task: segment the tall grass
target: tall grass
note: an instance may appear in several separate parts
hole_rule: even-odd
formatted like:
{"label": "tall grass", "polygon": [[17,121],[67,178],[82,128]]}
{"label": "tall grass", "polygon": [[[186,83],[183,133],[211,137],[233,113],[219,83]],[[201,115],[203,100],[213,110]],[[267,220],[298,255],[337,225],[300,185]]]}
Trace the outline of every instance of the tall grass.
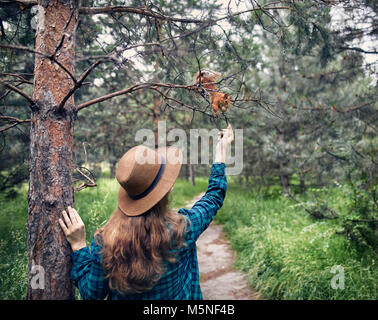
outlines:
{"label": "tall grass", "polygon": [[26,296],[27,270],[27,185],[23,185],[20,191],[20,195],[14,199],[6,198],[5,194],[0,194],[0,299],[24,299]]}
{"label": "tall grass", "polygon": [[[23,299],[26,297],[27,277],[27,183],[18,191],[19,195],[13,199],[6,198],[5,194],[0,194],[0,299]],[[75,194],[75,207],[85,223],[87,240],[88,245],[95,231],[104,224],[115,209],[117,205],[117,199],[119,186],[115,179],[102,178],[97,181],[98,185],[96,188],[91,188],[85,189]],[[207,179],[203,178],[198,178],[194,187],[190,185],[188,181],[178,179],[175,184],[174,188],[170,195],[170,208],[178,208],[184,206],[186,202],[201,192],[206,190],[207,184]]]}
{"label": "tall grass", "polygon": [[[274,299],[377,299],[377,285],[378,273],[376,263],[376,253],[368,249],[364,251],[359,250],[339,233],[340,227],[337,220],[313,220],[301,206],[289,199],[279,195],[279,189],[272,188],[261,193],[241,189],[236,183],[229,179],[230,183],[224,206],[216,217],[216,221],[223,224],[234,249],[238,252],[236,266],[248,274],[249,283],[266,297]],[[0,299],[24,299],[26,294],[27,276],[27,186],[23,185],[18,197],[10,199],[0,194]],[[103,178],[98,180],[98,187],[83,190],[75,194],[75,207],[85,222],[88,243],[96,230],[105,223],[117,205],[118,186],[115,180]],[[207,178],[197,178],[194,188],[186,181],[178,179],[170,196],[171,208],[179,208],[199,193],[206,190]],[[327,202],[332,208],[342,213],[345,208],[345,201],[348,194],[343,188],[317,190],[317,197]],[[331,268],[337,265],[344,267],[345,281],[345,290],[336,290],[331,288],[331,280],[336,274],[331,273]],[[310,195],[303,195],[301,201],[308,203],[312,201]]]}
{"label": "tall grass", "polygon": [[[248,274],[249,283],[266,297],[273,299],[377,299],[378,272],[376,262],[376,253],[371,249],[359,250],[342,235],[338,234],[340,227],[337,220],[315,220],[298,204],[286,197],[272,194],[265,196],[261,193],[243,190],[234,185],[230,185],[224,206],[216,217],[216,222],[224,224],[224,228],[230,239],[233,247],[238,254],[235,266]],[[341,189],[318,190],[318,196],[327,201],[329,205],[341,212],[345,209],[345,192]],[[331,273],[332,267],[339,265],[344,269],[345,281],[344,289],[333,289],[330,284],[333,277],[339,275],[339,272]],[[307,202],[311,201],[308,195],[303,195],[302,201]]]}

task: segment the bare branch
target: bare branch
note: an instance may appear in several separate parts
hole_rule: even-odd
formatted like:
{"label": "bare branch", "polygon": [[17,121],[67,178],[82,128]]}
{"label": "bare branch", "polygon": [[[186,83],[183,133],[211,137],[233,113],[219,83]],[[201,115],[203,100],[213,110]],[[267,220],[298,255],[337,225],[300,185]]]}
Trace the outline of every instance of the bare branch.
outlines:
{"label": "bare branch", "polygon": [[67,94],[63,99],[59,105],[57,109],[59,112],[64,106],[64,105],[68,99],[72,96],[77,89],[81,87],[83,83],[86,78],[94,68],[102,62],[106,60],[104,59],[100,59],[102,60],[99,60],[94,63],[83,73],[78,81],[75,80],[75,86],[72,88],[70,90]]}
{"label": "bare branch", "polygon": [[186,18],[182,18],[166,16],[158,12],[153,11],[146,8],[139,8],[124,6],[108,6],[106,7],[83,7],[79,8],[79,13],[84,14],[100,14],[120,12],[134,13],[135,14],[151,17],[166,21],[169,21],[185,23],[202,23],[202,20]]}
{"label": "bare branch", "polygon": [[37,0],[0,0],[0,3],[10,3],[8,4],[14,3],[18,3],[24,5],[31,6],[39,4]]}
{"label": "bare branch", "polygon": [[[118,63],[119,62],[115,56],[114,57],[114,52],[112,52],[106,55],[89,56],[85,57],[86,56],[76,58],[74,62],[78,62],[97,59],[98,60],[102,60],[107,61],[105,60],[113,61]],[[151,43],[138,44],[132,45],[125,48],[119,50],[118,53],[120,52],[124,52],[128,50],[134,49],[139,47],[156,46],[161,46],[161,43],[157,42],[149,42]],[[171,39],[165,39],[161,42],[165,42]]]}
{"label": "bare branch", "polygon": [[228,19],[231,17],[235,17],[242,14],[246,13],[259,11],[276,10],[289,10],[293,9],[289,6],[270,6],[274,4],[272,2],[271,4],[267,4],[263,6],[261,6],[257,8],[253,8],[227,15],[214,20],[214,22],[218,22],[223,20]]}
{"label": "bare branch", "polygon": [[96,187],[97,185],[97,184],[94,178],[88,177],[90,176],[84,173],[79,169],[84,169],[90,173],[93,177],[92,171],[91,173],[87,168],[81,167],[76,168],[76,169],[80,174],[83,177],[90,183],[86,182],[85,182],[79,185],[78,187],[74,188],[74,192],[75,192],[79,191],[88,187]]}
{"label": "bare branch", "polygon": [[55,54],[56,53],[50,54],[46,54],[33,49],[28,47],[16,45],[0,44],[0,48],[5,48],[15,50],[23,51],[32,53],[40,55],[48,59],[49,59],[57,64],[69,75],[74,82],[75,83],[77,82],[73,74],[63,65],[56,59]]}
{"label": "bare branch", "polygon": [[0,48],[6,48],[8,49],[19,50],[28,52],[38,54],[45,56],[48,56],[31,48],[25,47],[26,46],[14,45],[4,44],[0,44]]}
{"label": "bare branch", "polygon": [[[101,63],[108,60],[112,60],[116,58],[113,57],[114,53],[115,52],[110,52],[108,55],[104,56],[100,59],[95,62],[83,73],[78,81],[75,80],[75,85],[62,100],[58,107],[58,110],[61,110],[64,106],[64,105],[69,98],[78,88],[80,88],[83,83],[83,82],[92,71]],[[130,50],[138,47],[153,46],[160,46],[160,43],[156,42],[150,42],[152,43],[139,44],[133,45],[126,48],[122,51]]]}
{"label": "bare branch", "polygon": [[19,123],[14,123],[8,126],[3,128],[0,128],[0,133],[8,130],[12,128],[13,127],[17,126],[18,124]]}
{"label": "bare branch", "polygon": [[24,120],[20,119],[10,116],[0,116],[0,121],[3,120],[9,123],[10,123],[10,125],[3,127],[0,128],[0,133],[3,132],[4,132],[18,125],[24,123],[28,123],[32,121],[29,119]]}
{"label": "bare branch", "polygon": [[26,119],[24,120],[20,119],[10,116],[0,116],[0,120],[4,120],[10,122],[20,123],[31,122],[31,120],[30,119]]}
{"label": "bare branch", "polygon": [[206,22],[213,24],[220,21],[246,13],[255,11],[276,10],[287,10],[292,8],[288,6],[275,6],[273,5],[278,2],[272,2],[258,8],[254,8],[246,10],[232,14],[229,14],[214,20],[206,19],[208,20],[203,20],[188,18],[183,18],[173,17],[167,16],[155,11],[150,10],[145,7],[139,8],[124,6],[118,6],[96,7],[83,7],[79,8],[79,13],[84,14],[99,14],[119,12],[123,12],[134,13],[140,15],[156,18],[165,21],[187,23],[193,23],[198,24]]}
{"label": "bare branch", "polygon": [[210,116],[214,117],[213,115],[209,114],[204,111],[201,110],[197,108],[184,103],[183,102],[171,97],[170,97],[164,93],[160,90],[155,87],[151,87],[150,89],[154,90],[160,94],[164,99],[165,100],[169,100],[174,102],[177,103],[177,104],[192,110],[194,111],[198,111],[199,112],[207,115]]}
{"label": "bare branch", "polygon": [[368,106],[375,103],[375,101],[371,101],[369,102],[365,102],[358,105],[354,107],[352,107],[342,110],[335,107],[334,108],[335,111],[341,113],[347,113],[355,111],[360,109],[366,106]]}
{"label": "bare branch", "polygon": [[8,73],[0,72],[0,75],[9,76],[14,77],[19,79],[20,80],[15,80],[15,81],[29,84],[33,84],[33,82],[32,82],[28,80],[27,80],[21,76],[21,74]]}
{"label": "bare branch", "polygon": [[34,104],[34,100],[27,94],[20,89],[12,85],[1,79],[0,78],[0,83],[1,83],[8,88],[13,91],[16,92],[22,96],[26,99],[32,104]]}
{"label": "bare branch", "polygon": [[156,83],[152,82],[150,83],[145,83],[137,84],[133,86],[126,89],[111,93],[95,99],[88,101],[77,106],[78,111],[85,108],[89,106],[115,97],[118,96],[130,93],[138,90],[146,88],[150,88],[152,89],[160,87],[169,88],[177,88],[190,90],[195,91],[198,89],[195,85],[181,85],[165,83]]}
{"label": "bare branch", "polygon": [[366,54],[378,54],[378,51],[371,51],[365,50],[359,47],[339,47],[340,51],[343,52],[341,51],[346,51],[348,50],[360,52]]}
{"label": "bare branch", "polygon": [[129,88],[115,92],[108,94],[98,98],[96,98],[81,104],[77,106],[77,109],[78,111],[85,108],[90,106],[91,105],[107,100],[120,95],[127,94],[140,89],[142,88],[140,84],[138,84]]}

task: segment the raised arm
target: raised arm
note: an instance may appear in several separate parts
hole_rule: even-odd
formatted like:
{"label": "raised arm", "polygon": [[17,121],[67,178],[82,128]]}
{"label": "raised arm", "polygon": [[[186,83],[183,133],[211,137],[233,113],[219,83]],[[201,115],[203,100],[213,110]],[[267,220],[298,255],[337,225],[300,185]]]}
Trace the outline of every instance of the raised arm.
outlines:
{"label": "raised arm", "polygon": [[195,242],[198,238],[207,228],[213,219],[218,210],[222,207],[227,189],[227,181],[225,171],[226,166],[225,163],[226,152],[228,148],[233,140],[233,132],[230,124],[227,129],[222,130],[219,134],[214,161],[209,178],[209,184],[206,193],[200,200],[195,203],[191,209],[187,209],[183,208],[178,211],[187,217],[189,224],[185,238],[188,244]]}

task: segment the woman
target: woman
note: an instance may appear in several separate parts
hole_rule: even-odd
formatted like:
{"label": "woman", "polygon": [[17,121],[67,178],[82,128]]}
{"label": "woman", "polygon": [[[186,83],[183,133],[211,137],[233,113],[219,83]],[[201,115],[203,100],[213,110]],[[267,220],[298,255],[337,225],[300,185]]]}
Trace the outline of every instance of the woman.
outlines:
{"label": "woman", "polygon": [[[180,171],[182,160],[182,156],[179,150],[172,147],[164,149],[152,150],[142,146],[133,147],[120,160],[117,167],[116,177],[120,185],[118,200],[118,206],[104,227],[97,231],[91,242],[91,248],[86,246],[84,224],[75,209],[68,207],[68,213],[63,210],[63,218],[59,222],[73,250],[72,257],[73,265],[71,277],[84,299],[123,299],[166,299],[175,300],[203,299],[200,287],[196,246],[196,241],[203,231],[208,227],[214,216],[223,204],[227,187],[225,172],[225,161],[226,151],[233,140],[233,132],[230,124],[227,129],[222,130],[219,134],[214,162],[212,166],[206,193],[191,209],[181,208],[178,213],[168,210],[168,195]],[[171,161],[175,157],[180,161]]]}

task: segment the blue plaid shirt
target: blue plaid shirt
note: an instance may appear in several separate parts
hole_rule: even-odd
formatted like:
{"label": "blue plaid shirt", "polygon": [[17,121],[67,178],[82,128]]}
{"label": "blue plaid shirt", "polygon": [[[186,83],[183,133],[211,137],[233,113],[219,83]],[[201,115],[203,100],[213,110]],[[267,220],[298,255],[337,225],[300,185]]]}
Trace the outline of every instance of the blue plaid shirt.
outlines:
{"label": "blue plaid shirt", "polygon": [[73,267],[71,271],[71,277],[78,289],[83,299],[103,299],[107,297],[112,300],[149,300],[161,300],[165,299],[172,300],[202,300],[202,295],[199,280],[198,262],[197,257],[196,241],[209,225],[217,212],[223,204],[227,188],[227,182],[224,163],[214,163],[212,166],[207,190],[204,196],[190,209],[181,208],[178,213],[185,216],[189,221],[188,227],[185,235],[186,245],[177,251],[177,258],[175,263],[164,262],[166,270],[156,285],[150,290],[142,293],[134,294],[122,294],[114,290],[110,290],[102,267],[100,254],[101,246],[96,244],[92,237],[91,248],[85,247],[72,253]]}

